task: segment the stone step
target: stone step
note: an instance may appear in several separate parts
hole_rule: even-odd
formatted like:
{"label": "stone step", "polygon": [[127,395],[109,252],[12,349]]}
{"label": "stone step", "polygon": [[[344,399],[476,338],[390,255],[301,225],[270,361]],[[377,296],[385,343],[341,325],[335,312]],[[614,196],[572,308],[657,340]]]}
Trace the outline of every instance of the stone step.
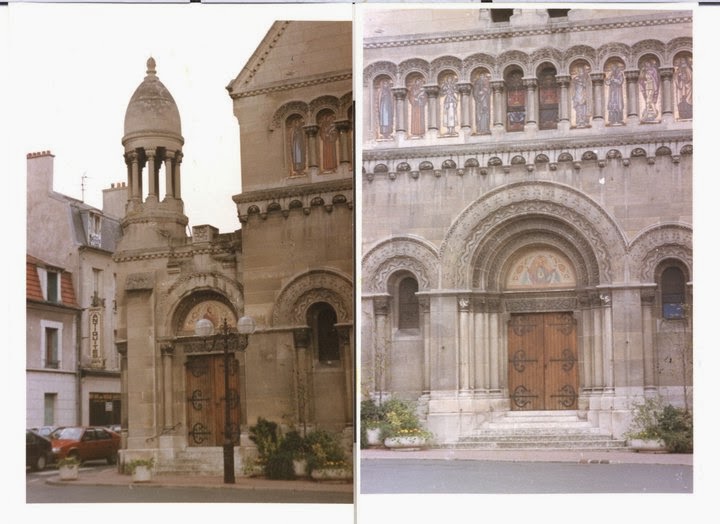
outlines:
{"label": "stone step", "polygon": [[554,441],[553,440],[525,442],[508,441],[480,442],[462,440],[449,446],[442,446],[458,449],[503,449],[526,450],[582,450],[586,451],[599,450],[630,450],[625,446],[625,442],[620,440],[592,440],[594,441],[582,440]]}
{"label": "stone step", "polygon": [[589,440],[593,441],[606,440],[611,439],[610,435],[599,433],[535,433],[513,434],[499,434],[487,433],[481,434],[475,433],[462,439],[462,440],[483,441],[523,441],[546,440],[561,440],[565,441],[572,440]]}

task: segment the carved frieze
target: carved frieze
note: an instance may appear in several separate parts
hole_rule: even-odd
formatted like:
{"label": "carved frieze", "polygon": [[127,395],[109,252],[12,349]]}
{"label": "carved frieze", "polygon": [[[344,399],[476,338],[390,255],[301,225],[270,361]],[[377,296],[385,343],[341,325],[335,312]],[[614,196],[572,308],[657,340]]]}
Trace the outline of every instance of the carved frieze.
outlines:
{"label": "carved frieze", "polygon": [[155,277],[153,273],[149,272],[144,272],[140,273],[135,273],[128,275],[125,285],[125,291],[142,291],[153,290],[155,286]]}
{"label": "carved frieze", "polygon": [[272,319],[273,325],[302,325],[306,323],[305,315],[308,307],[317,302],[327,302],[334,308],[337,315],[338,322],[351,322],[353,317],[353,309],[352,304],[353,290],[352,279],[337,271],[329,270],[313,270],[298,276],[285,286],[277,298],[273,311]]}
{"label": "carved frieze", "polygon": [[412,272],[417,279],[420,291],[438,287],[437,273],[438,263],[437,253],[430,245],[418,239],[403,237],[397,237],[385,241],[369,250],[362,260],[363,284],[363,292],[387,292],[387,280],[392,273],[402,269],[406,269]]}

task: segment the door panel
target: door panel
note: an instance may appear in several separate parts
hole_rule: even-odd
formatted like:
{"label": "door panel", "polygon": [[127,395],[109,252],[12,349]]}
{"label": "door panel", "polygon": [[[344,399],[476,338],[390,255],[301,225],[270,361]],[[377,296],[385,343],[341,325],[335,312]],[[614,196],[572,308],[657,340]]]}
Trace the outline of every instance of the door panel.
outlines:
{"label": "door panel", "polygon": [[[225,392],[224,355],[219,355],[189,356],[186,366],[186,390],[188,394],[187,405],[187,425],[189,434],[188,445],[193,446],[222,446],[225,436]],[[229,377],[230,432],[235,442],[239,434],[239,365],[233,354],[230,359]]]}
{"label": "door panel", "polygon": [[576,337],[576,322],[571,313],[546,313],[513,315],[508,327],[508,380],[512,410],[545,410],[576,409],[578,383]]}

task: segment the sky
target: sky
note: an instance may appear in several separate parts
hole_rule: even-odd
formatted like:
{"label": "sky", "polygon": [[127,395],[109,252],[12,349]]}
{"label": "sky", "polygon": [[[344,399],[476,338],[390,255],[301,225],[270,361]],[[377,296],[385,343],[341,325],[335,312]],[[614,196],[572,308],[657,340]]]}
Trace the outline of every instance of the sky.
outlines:
{"label": "sky", "polygon": [[54,155],[54,190],[82,200],[95,207],[102,208],[102,191],[114,183],[127,182],[122,143],[124,115],[131,96],[145,76],[148,56],[155,57],[158,77],[172,94],[179,108],[183,134],[182,195],[190,225],[212,224],[226,233],[240,228],[231,196],[241,192],[239,128],[226,87],[236,77],[275,19],[289,18],[351,18],[351,5],[293,6],[201,5],[197,4],[153,5],[30,5],[13,4],[9,19],[10,65],[15,82],[11,83],[12,110],[16,123],[10,137],[10,153],[15,172],[24,173],[26,153],[50,150]]}

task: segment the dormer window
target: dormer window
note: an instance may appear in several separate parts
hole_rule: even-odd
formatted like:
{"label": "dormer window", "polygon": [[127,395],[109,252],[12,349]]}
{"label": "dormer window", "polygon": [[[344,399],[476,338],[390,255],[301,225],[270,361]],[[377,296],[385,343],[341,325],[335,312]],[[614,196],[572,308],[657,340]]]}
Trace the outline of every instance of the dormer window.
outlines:
{"label": "dormer window", "polygon": [[88,244],[94,247],[101,247],[102,240],[101,231],[102,224],[100,215],[94,213],[90,213],[88,217]]}
{"label": "dormer window", "polygon": [[59,303],[61,300],[61,292],[60,288],[61,278],[61,272],[50,268],[38,268],[40,279],[41,288],[44,300],[55,303]]}

